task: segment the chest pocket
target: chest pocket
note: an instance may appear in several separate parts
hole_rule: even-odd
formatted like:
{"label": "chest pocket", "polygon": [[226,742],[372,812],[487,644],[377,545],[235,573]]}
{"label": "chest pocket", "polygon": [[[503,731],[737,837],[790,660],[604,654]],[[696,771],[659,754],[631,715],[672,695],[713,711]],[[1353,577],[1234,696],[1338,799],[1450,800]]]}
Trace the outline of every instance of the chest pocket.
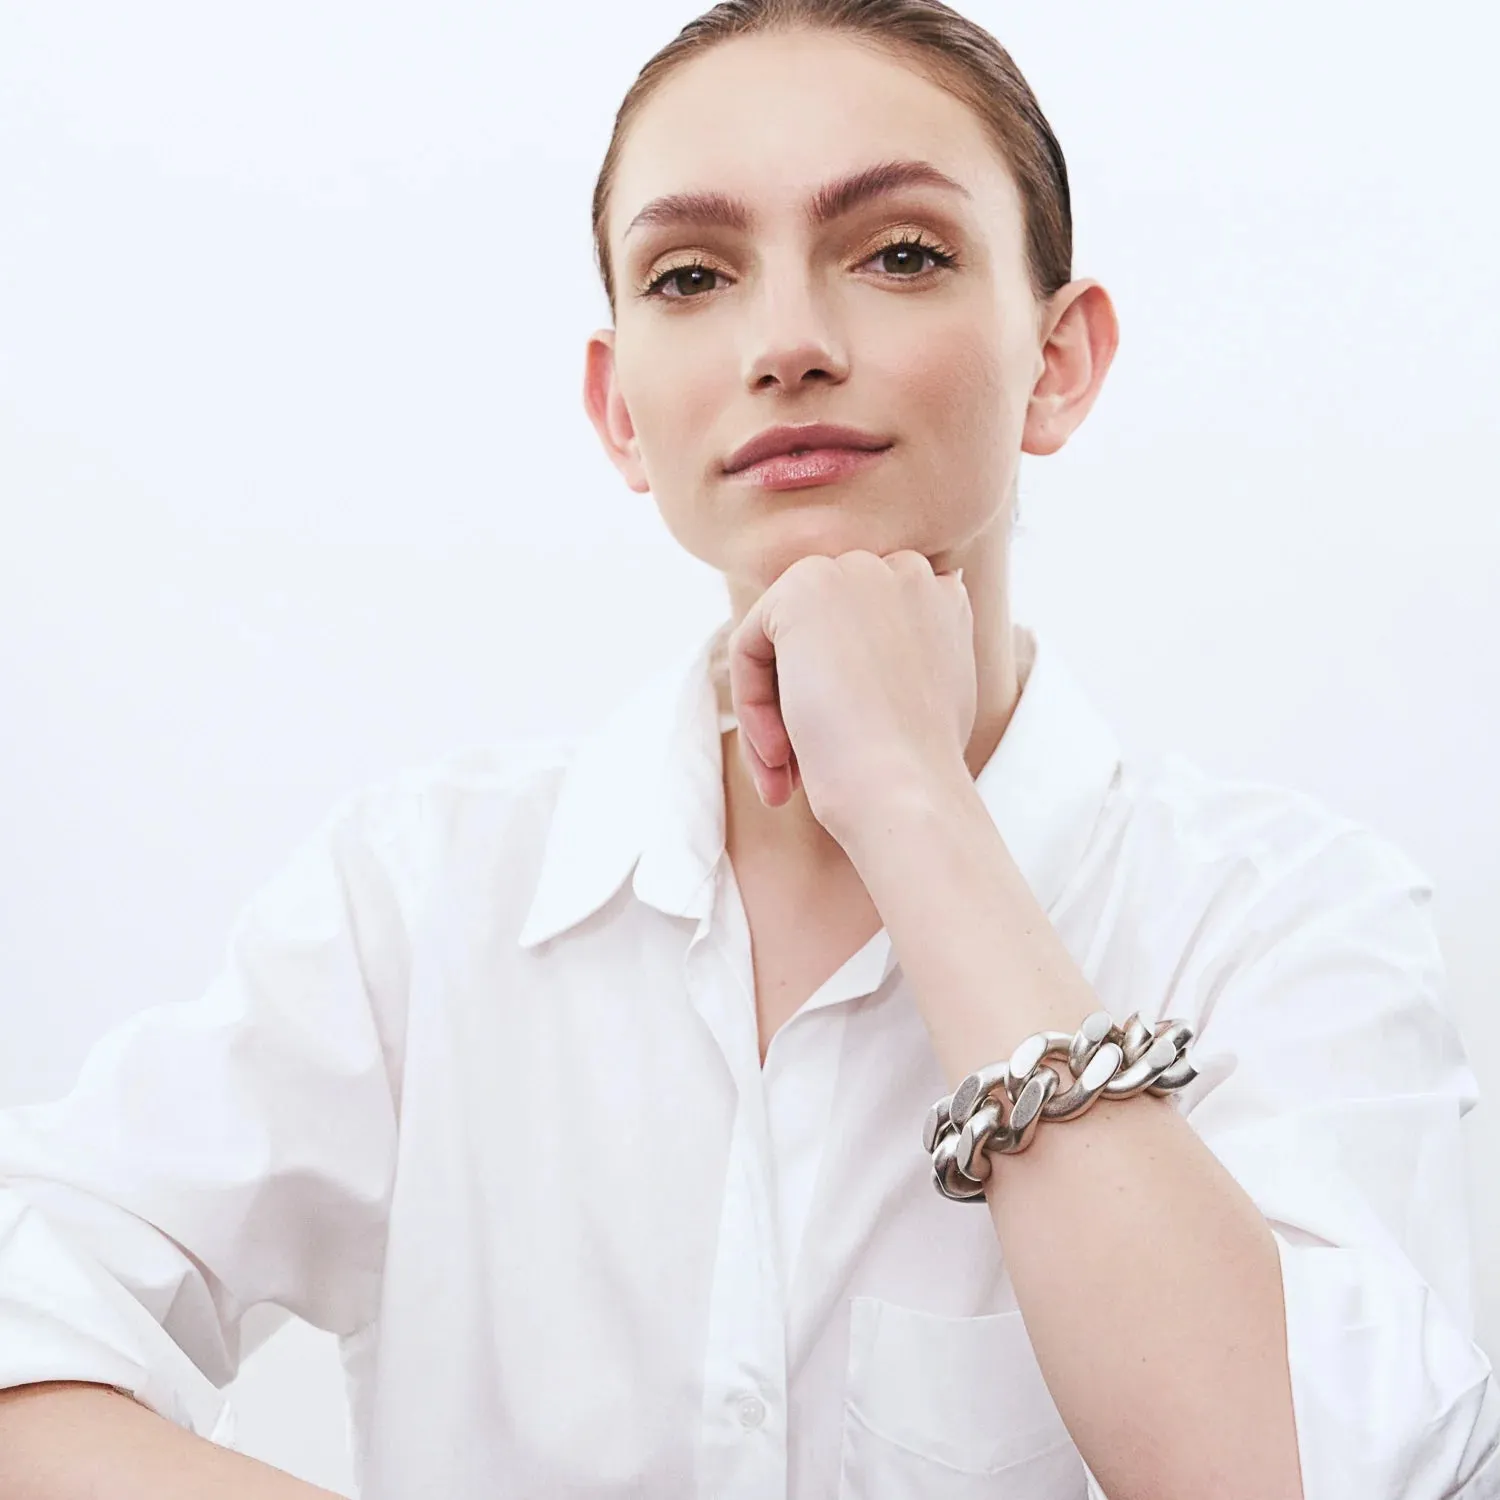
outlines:
{"label": "chest pocket", "polygon": [[1087,1472],[1045,1385],[1019,1311],[959,1319],[919,1311],[868,1297],[855,1297],[851,1305],[850,1348],[843,1421],[840,1500],[1086,1500]]}

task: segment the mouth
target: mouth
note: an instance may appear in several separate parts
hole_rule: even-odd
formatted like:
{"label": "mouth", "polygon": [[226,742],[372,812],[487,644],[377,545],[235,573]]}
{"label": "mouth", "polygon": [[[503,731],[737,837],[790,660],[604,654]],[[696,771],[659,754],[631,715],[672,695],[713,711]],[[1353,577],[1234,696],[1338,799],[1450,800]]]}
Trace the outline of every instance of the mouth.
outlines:
{"label": "mouth", "polygon": [[768,459],[793,457],[804,458],[812,453],[827,450],[877,451],[891,446],[891,440],[853,426],[817,421],[798,424],[785,424],[765,429],[741,445],[723,464],[723,472],[730,474],[739,473]]}
{"label": "mouth", "polygon": [[801,448],[766,458],[730,473],[728,477],[762,489],[781,490],[807,487],[835,482],[864,471],[879,462],[892,445],[876,448],[859,448],[836,446]]}

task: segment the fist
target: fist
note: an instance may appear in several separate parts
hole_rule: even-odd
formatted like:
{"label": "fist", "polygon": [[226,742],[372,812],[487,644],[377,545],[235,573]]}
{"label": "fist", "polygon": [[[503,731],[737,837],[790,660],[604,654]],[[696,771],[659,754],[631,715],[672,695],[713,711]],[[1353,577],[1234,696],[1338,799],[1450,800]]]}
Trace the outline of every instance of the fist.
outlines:
{"label": "fist", "polygon": [[765,805],[778,808],[803,787],[813,815],[841,842],[894,786],[968,774],[964,757],[978,708],[972,610],[960,572],[936,573],[924,554],[908,550],[881,556],[865,551],[803,557],[788,568],[753,605],[728,640],[729,687],[740,727],[739,750]]}

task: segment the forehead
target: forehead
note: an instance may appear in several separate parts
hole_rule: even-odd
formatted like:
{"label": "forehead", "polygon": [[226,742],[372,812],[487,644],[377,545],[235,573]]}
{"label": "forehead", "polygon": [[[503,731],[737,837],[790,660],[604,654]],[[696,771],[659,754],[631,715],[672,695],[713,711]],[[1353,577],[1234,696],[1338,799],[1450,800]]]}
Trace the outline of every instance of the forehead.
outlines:
{"label": "forehead", "polygon": [[824,181],[884,160],[917,159],[930,162],[970,189],[969,210],[979,217],[986,211],[1008,224],[1019,214],[1019,199],[1006,166],[974,111],[905,61],[851,37],[812,32],[757,35],[719,44],[672,73],[635,117],[619,160],[611,203],[611,237],[617,244],[640,207],[661,194],[713,189],[744,198],[758,216],[797,210]]}

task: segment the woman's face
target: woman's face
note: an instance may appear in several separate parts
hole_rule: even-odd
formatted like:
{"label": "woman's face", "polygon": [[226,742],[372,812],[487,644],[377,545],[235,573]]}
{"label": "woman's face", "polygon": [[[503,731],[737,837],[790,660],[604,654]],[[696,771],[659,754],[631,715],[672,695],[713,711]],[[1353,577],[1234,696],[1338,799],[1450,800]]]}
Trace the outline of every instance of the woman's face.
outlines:
{"label": "woman's face", "polygon": [[[595,424],[632,489],[652,492],[670,532],[688,551],[726,575],[732,594],[747,604],[795,560],[810,553],[922,551],[939,567],[959,565],[979,537],[1003,533],[1053,310],[1036,302],[1028,280],[1021,202],[1008,170],[969,108],[910,68],[844,36],[802,33],[752,36],[717,46],[673,73],[638,115],[621,154],[607,228],[616,284],[616,325],[591,339],[585,397]],[[770,491],[723,471],[732,451],[769,426],[814,421],[852,425],[892,444],[853,475],[805,487]],[[808,216],[820,189],[878,164],[926,162],[959,186],[914,182],[858,201],[819,223]],[[724,195],[744,205],[741,227],[688,218],[631,224],[654,199],[685,193]]]}

